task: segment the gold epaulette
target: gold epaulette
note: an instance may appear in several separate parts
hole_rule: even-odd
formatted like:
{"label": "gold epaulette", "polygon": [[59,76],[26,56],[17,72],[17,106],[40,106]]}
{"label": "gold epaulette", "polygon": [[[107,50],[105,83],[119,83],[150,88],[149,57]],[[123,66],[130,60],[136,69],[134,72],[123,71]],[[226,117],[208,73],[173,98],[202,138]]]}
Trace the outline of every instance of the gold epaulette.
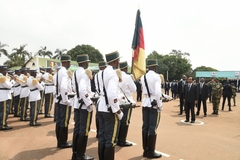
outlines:
{"label": "gold epaulette", "polygon": [[28,76],[24,76],[23,79],[23,83],[27,82],[27,80]]}
{"label": "gold epaulette", "polygon": [[93,76],[92,75],[92,71],[89,69],[85,69],[85,73],[86,73],[90,80],[92,80]]}
{"label": "gold epaulette", "polygon": [[5,83],[7,79],[6,76],[0,76],[0,83]]}
{"label": "gold epaulette", "polygon": [[71,70],[68,70],[67,73],[70,79],[71,78],[72,80],[73,72]]}
{"label": "gold epaulette", "polygon": [[38,84],[39,81],[35,78],[33,79],[32,80],[32,84],[34,85]]}
{"label": "gold epaulette", "polygon": [[50,73],[48,78],[50,83],[54,82],[53,81],[53,77]]}
{"label": "gold epaulette", "polygon": [[116,69],[116,73],[119,78],[119,82],[122,82],[122,73],[120,69]]}
{"label": "gold epaulette", "polygon": [[159,74],[161,80],[161,84],[164,84],[165,82],[163,74]]}

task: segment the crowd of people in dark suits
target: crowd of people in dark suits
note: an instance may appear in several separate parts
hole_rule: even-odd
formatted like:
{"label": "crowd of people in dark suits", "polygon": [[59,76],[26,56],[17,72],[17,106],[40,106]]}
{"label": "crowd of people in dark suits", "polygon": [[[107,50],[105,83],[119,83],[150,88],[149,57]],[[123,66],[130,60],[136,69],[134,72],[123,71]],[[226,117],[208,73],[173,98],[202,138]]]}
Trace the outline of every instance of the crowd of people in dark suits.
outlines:
{"label": "crowd of people in dark suits", "polygon": [[[191,77],[187,78],[184,74],[180,80],[173,80],[172,82],[168,82],[168,80],[162,85],[162,89],[164,89],[166,95],[170,95],[169,91],[171,90],[171,95],[173,99],[179,98],[179,115],[182,115],[185,110],[186,118],[185,122],[189,122],[194,123],[196,118],[194,117],[200,115],[201,107],[202,103],[204,117],[207,117],[207,100],[213,104],[213,114],[218,115],[218,110],[224,110],[225,103],[227,98],[228,111],[232,111],[232,106],[236,106],[236,93],[239,89],[238,85],[237,80],[226,80],[228,79],[221,80],[218,78],[214,78],[207,80],[200,78],[198,82]],[[189,115],[191,112],[191,122],[189,119]],[[222,96],[222,104],[219,103]],[[197,111],[195,113],[195,106]],[[231,102],[233,98],[233,104]]]}

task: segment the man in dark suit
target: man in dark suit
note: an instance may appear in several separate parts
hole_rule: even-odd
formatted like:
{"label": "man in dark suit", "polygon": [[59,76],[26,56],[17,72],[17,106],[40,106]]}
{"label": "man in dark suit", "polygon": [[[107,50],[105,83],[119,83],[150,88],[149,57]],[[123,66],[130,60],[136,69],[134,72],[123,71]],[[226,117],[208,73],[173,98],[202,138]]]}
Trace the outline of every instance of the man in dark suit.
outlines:
{"label": "man in dark suit", "polygon": [[184,75],[183,75],[181,80],[178,84],[178,88],[177,92],[179,96],[180,102],[180,113],[177,115],[182,115],[184,102],[183,103],[183,98],[184,86],[186,85],[186,81],[187,77]]}
{"label": "man in dark suit", "polygon": [[167,95],[169,95],[170,85],[169,81],[167,79],[164,85],[165,93]]}
{"label": "man in dark suit", "polygon": [[185,122],[189,122],[190,114],[189,116],[190,112],[191,110],[191,122],[189,123],[195,123],[195,116],[194,107],[197,103],[198,99],[198,90],[196,85],[192,83],[193,81],[192,77],[189,77],[188,80],[188,85],[185,85],[184,90],[183,96],[183,100],[185,104],[185,108],[186,118]]}
{"label": "man in dark suit", "polygon": [[198,89],[199,98],[198,99],[197,110],[196,115],[200,115],[199,114],[201,107],[201,101],[203,105],[204,117],[208,116],[207,115],[207,107],[206,102],[208,98],[208,85],[205,84],[205,79],[203,78],[201,78],[200,83],[197,85]]}
{"label": "man in dark suit", "polygon": [[232,88],[230,84],[228,83],[230,82],[226,82],[226,85],[224,85],[223,90],[223,99],[222,106],[222,110],[224,110],[224,108],[226,97],[228,101],[229,111],[233,111],[231,109],[231,102],[232,92]]}

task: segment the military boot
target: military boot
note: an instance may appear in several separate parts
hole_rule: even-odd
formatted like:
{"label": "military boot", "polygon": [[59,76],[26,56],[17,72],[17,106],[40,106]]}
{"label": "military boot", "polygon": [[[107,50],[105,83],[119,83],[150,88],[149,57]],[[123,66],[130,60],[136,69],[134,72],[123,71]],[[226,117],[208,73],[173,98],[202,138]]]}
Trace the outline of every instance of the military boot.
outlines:
{"label": "military boot", "polygon": [[149,135],[148,138],[148,149],[147,158],[160,158],[163,156],[159,153],[155,152],[156,137],[156,135]]}

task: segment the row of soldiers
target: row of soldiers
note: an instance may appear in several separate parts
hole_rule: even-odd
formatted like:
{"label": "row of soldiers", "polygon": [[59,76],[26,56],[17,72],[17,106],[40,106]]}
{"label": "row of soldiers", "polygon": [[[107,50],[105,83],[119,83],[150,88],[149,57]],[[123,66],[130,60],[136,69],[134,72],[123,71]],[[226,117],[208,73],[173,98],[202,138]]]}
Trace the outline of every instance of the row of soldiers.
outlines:
{"label": "row of soldiers", "polygon": [[[26,68],[22,68],[19,77],[12,76],[16,87],[18,82],[21,86],[20,97],[21,110],[20,120],[28,120],[26,116],[27,105],[30,101],[30,125],[38,126],[37,117],[40,107],[41,96],[40,91],[43,90],[42,81],[46,82],[45,87],[52,86],[56,97],[55,105],[56,125],[55,130],[58,148],[72,148],[72,160],[93,159],[93,157],[85,155],[89,131],[92,120],[94,105],[96,105],[96,121],[98,136],[98,156],[100,160],[113,160],[115,152],[114,149],[116,144],[122,147],[130,146],[133,144],[126,141],[132,110],[136,105],[132,97],[132,93],[136,91],[136,87],[131,76],[126,74],[128,65],[127,62],[119,62],[120,57],[118,51],[106,55],[106,62],[99,62],[100,71],[94,76],[97,93],[92,93],[90,83],[93,78],[92,74],[88,67],[89,58],[87,54],[77,56],[78,68],[73,74],[69,74],[68,70],[71,62],[71,57],[68,55],[62,55],[60,58],[62,65],[58,72],[52,77],[49,72],[48,77],[41,76],[39,79],[36,70],[29,70]],[[162,110],[162,104],[161,81],[160,76],[156,74],[157,60],[147,60],[147,66],[149,70],[147,74],[141,78],[141,83],[145,84],[143,88],[144,97],[143,102],[143,126],[142,130],[143,146],[143,157],[154,158],[158,158],[162,155],[155,152],[156,136],[156,129],[160,121],[160,114]],[[0,76],[0,85],[3,89],[2,90],[7,92],[8,97],[3,100],[0,99],[1,123],[1,129],[12,129],[6,123],[10,99],[12,85],[6,73],[7,67],[0,67],[1,78]],[[72,107],[74,108],[74,128],[72,144],[68,142],[68,128]],[[44,91],[48,94],[46,87]],[[13,112],[18,113],[18,109]],[[46,104],[47,97],[44,99]],[[51,93],[49,98],[53,97]],[[44,116],[48,117],[48,113]],[[22,91],[24,94],[21,96]]]}
{"label": "row of soldiers", "polygon": [[[99,160],[114,160],[115,149],[115,145],[123,147],[132,146],[132,143],[126,141],[129,126],[132,112],[132,108],[136,107],[136,103],[132,97],[132,93],[136,91],[136,87],[132,78],[130,75],[126,74],[128,65],[127,62],[119,62],[120,57],[118,51],[112,53],[106,54],[106,62],[99,62],[99,72],[93,77],[91,72],[88,68],[89,57],[85,54],[77,56],[78,68],[71,77],[68,76],[67,71],[70,66],[71,58],[69,55],[62,55],[60,59],[62,64],[61,69],[57,72],[56,79],[56,92],[57,100],[55,104],[57,109],[56,118],[56,126],[55,130],[58,148],[72,148],[72,160],[76,160],[95,159],[91,156],[85,155],[89,132],[92,119],[94,106],[96,106],[96,118],[98,145],[98,156]],[[150,158],[158,158],[163,156],[155,151],[156,137],[156,129],[160,121],[160,114],[162,109],[161,90],[161,83],[160,76],[156,74],[157,60],[148,60],[147,64],[149,71],[146,76],[141,78],[141,82],[146,84],[150,87],[146,89],[145,85],[143,86],[143,90],[145,97],[143,101],[143,150],[144,148],[143,156]],[[72,144],[67,141],[68,137],[68,128],[72,107],[74,108],[74,127]],[[92,93],[91,88],[91,80],[94,79],[96,89],[96,93]]]}
{"label": "row of soldiers", "polygon": [[[4,105],[1,105],[1,111],[0,130],[8,130],[13,128],[9,126],[8,127],[7,122],[8,114],[14,114],[14,117],[20,117],[20,121],[30,121],[29,126],[40,126],[41,124],[37,122],[39,113],[42,113],[42,106],[44,105],[45,118],[52,118],[54,117],[50,114],[53,102],[53,96],[55,89],[56,91],[53,81],[52,68],[46,68],[44,73],[38,73],[37,70],[24,67],[19,70],[15,70],[14,73],[7,72],[7,66],[0,66],[0,95],[4,95],[0,101]],[[30,114],[28,119],[27,111],[30,106]],[[45,100],[45,103],[42,101]]]}

